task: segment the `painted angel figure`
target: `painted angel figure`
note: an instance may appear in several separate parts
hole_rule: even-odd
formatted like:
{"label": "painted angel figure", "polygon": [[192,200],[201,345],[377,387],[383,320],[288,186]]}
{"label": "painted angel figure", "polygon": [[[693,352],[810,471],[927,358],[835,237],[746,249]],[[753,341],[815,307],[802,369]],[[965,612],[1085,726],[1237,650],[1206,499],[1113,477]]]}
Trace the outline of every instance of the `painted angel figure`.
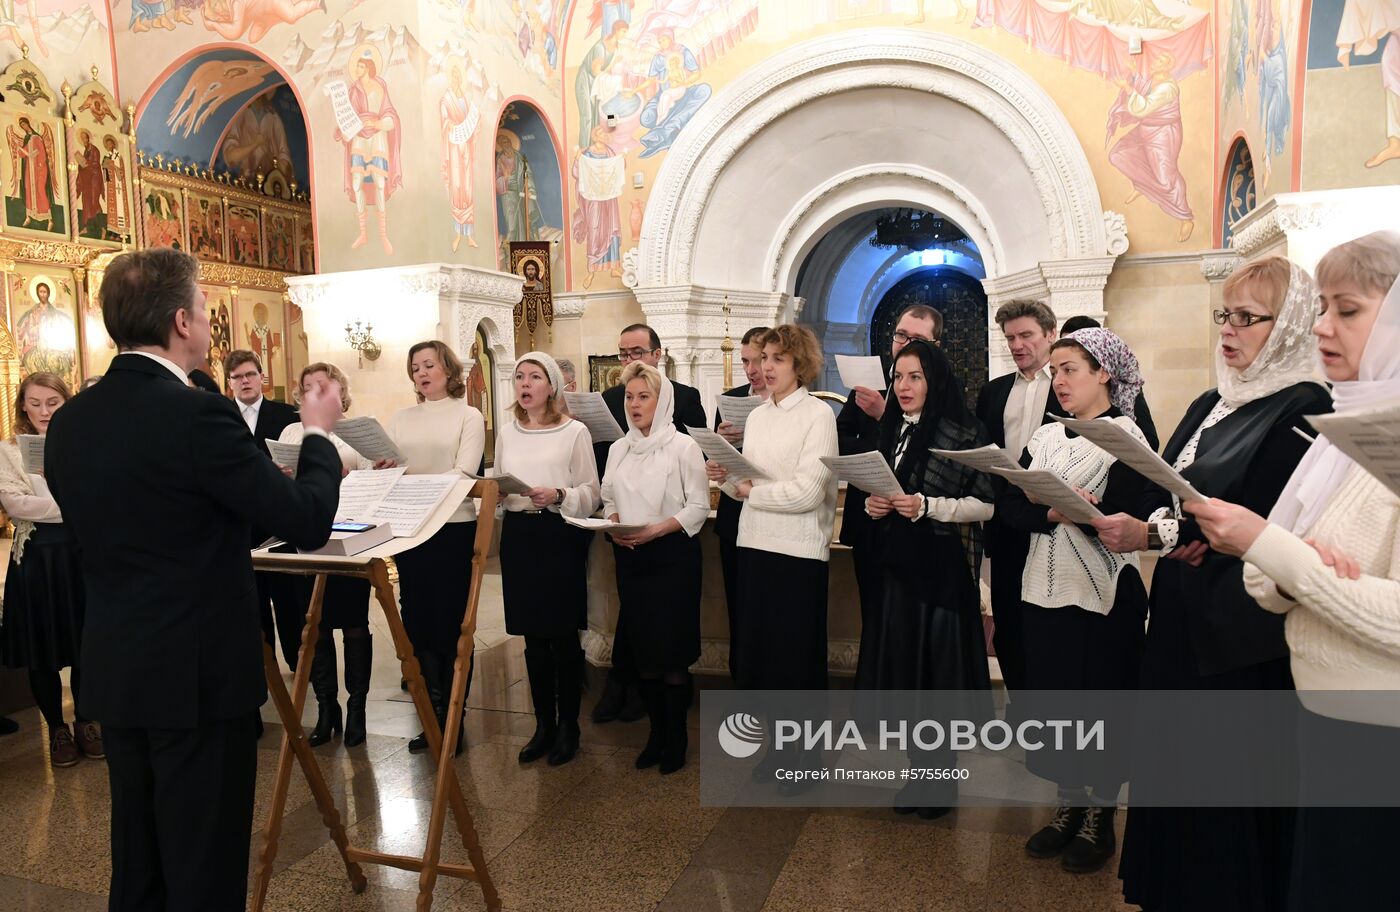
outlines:
{"label": "painted angel figure", "polygon": [[53,205],[57,197],[54,186],[54,168],[55,142],[51,125],[44,123],[42,133],[35,130],[30,118],[21,116],[16,127],[12,126],[5,132],[14,168],[9,194],[9,198],[21,200],[25,207],[25,227],[31,227],[30,222],[42,223],[36,227],[50,231],[57,230]]}
{"label": "painted angel figure", "polygon": [[455,57],[449,65],[450,83],[438,103],[442,143],[441,173],[447,187],[453,225],[452,251],[458,251],[463,238],[471,248],[479,246],[474,237],[474,203],[472,183],[472,164],[474,160],[477,130],[480,119],[480,109],[468,95],[463,60]]}
{"label": "painted angel figure", "polygon": [[1124,202],[1131,203],[1141,197],[1146,197],[1179,223],[1178,240],[1184,243],[1192,234],[1194,217],[1189,204],[1185,179],[1178,165],[1183,138],[1179,87],[1173,75],[1174,59],[1164,52],[1153,62],[1149,79],[1119,80],[1119,94],[1110,112],[1107,126],[1108,140],[1121,128],[1130,127],[1109,150],[1109,161],[1130,180],[1134,189]]}

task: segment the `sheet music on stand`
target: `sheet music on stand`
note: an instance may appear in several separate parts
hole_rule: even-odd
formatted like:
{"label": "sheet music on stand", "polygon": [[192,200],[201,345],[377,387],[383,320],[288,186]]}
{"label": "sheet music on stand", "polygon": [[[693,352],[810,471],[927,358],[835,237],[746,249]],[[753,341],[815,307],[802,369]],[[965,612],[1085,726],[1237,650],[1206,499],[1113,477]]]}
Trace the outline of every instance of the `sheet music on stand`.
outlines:
{"label": "sheet music on stand", "polygon": [[694,439],[708,459],[725,468],[734,481],[751,480],[759,481],[766,480],[770,477],[747,460],[731,445],[718,434],[706,428],[695,428],[687,427],[688,434]]}
{"label": "sheet music on stand", "polygon": [[601,393],[595,392],[566,392],[562,395],[571,416],[582,422],[588,429],[594,443],[610,443],[625,436],[625,431],[620,427],[607,405]]}
{"label": "sheet music on stand", "polygon": [[1394,493],[1400,496],[1400,398],[1359,412],[1308,416],[1308,421],[1320,434]]}
{"label": "sheet music on stand", "polygon": [[1191,485],[1189,481],[1144,443],[1114,421],[1098,419],[1077,419],[1051,414],[1053,418],[1138,472],[1148,480],[1176,496],[1182,502],[1207,499]]}
{"label": "sheet music on stand", "polygon": [[402,467],[393,469],[352,471],[341,483],[340,499],[335,518],[337,522],[389,523],[396,539],[415,536],[463,477],[457,473],[418,475],[407,475]]}
{"label": "sheet music on stand", "polygon": [[15,437],[21,456],[24,469],[27,474],[33,474],[42,475],[44,471],[45,447],[45,437],[41,435],[20,434]]}
{"label": "sheet music on stand", "polygon": [[380,423],[372,415],[353,418],[343,418],[337,421],[333,430],[336,435],[363,457],[373,462],[385,459],[394,460],[400,468],[408,465],[406,458],[397,448]]}

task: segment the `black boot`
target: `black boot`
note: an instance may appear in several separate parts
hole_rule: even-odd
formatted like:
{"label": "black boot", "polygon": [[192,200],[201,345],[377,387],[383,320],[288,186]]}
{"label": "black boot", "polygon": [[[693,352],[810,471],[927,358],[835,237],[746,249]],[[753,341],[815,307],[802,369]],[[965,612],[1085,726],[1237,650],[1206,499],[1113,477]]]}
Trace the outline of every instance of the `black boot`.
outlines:
{"label": "black boot", "polygon": [[591,712],[592,721],[596,724],[602,724],[616,720],[622,711],[627,689],[617,678],[614,670],[610,669],[606,681],[604,692]]}
{"label": "black boot", "polygon": [[529,685],[537,722],[535,731],[531,739],[519,752],[518,759],[520,763],[529,763],[543,757],[550,752],[557,735],[557,703],[555,689],[554,661],[549,641],[531,644],[532,638],[527,637],[525,656]]}
{"label": "black boot", "polygon": [[635,681],[625,684],[622,705],[617,715],[617,720],[625,722],[636,722],[648,714],[643,697],[640,692],[639,682]]}
{"label": "black boot", "polygon": [[548,765],[557,766],[570,762],[576,755],[579,747],[580,730],[577,721],[560,721],[554,742],[547,759]]}
{"label": "black boot", "polygon": [[1033,857],[1047,858],[1059,855],[1077,834],[1086,815],[1086,808],[1071,806],[1062,799],[1055,811],[1049,824],[1030,837],[1026,844],[1026,852]]}
{"label": "black boot", "polygon": [[319,638],[310,673],[310,681],[318,703],[318,720],[307,742],[314,747],[329,742],[334,734],[341,734],[343,727],[341,711],[338,701],[338,673],[333,635],[328,631]]}
{"label": "black boot", "polygon": [[666,710],[664,686],[659,679],[643,679],[638,684],[650,723],[650,732],[645,746],[635,761],[635,767],[640,770],[655,766],[662,761],[666,743]]}
{"label": "black boot", "polygon": [[[445,702],[441,687],[441,673],[439,655],[426,649],[420,652],[416,651],[429,702],[440,726],[445,714]],[[425,753],[429,748],[426,732],[421,732],[410,741],[408,747],[410,753]]]}
{"label": "black boot", "polygon": [[1087,808],[1077,832],[1062,853],[1062,868],[1073,873],[1090,873],[1100,870],[1113,855],[1116,847],[1114,824],[1116,807],[1091,806]]}
{"label": "black boot", "polygon": [[666,740],[660,767],[661,774],[666,775],[673,773],[684,767],[688,745],[687,715],[690,698],[690,688],[688,683],[675,684],[667,683],[665,687],[664,706]]}
{"label": "black boot", "polygon": [[347,691],[346,717],[343,743],[347,747],[354,747],[364,743],[367,735],[365,713],[372,666],[372,636],[367,629],[348,631],[344,639],[345,679]]}

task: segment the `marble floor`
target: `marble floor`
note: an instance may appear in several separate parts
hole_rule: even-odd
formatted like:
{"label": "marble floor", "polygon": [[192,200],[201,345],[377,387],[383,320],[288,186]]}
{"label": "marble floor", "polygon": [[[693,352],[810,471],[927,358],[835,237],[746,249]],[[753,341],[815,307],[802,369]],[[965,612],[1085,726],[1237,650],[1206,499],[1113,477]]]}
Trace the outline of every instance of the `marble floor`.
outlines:
{"label": "marble floor", "polygon": [[[899,817],[885,810],[782,810],[700,807],[697,763],[670,777],[635,770],[631,762],[645,739],[646,723],[583,724],[581,754],[568,766],[518,765],[515,754],[534,729],[521,646],[484,607],[496,601],[486,594],[478,644],[478,669],[466,717],[467,748],[456,764],[505,912],[540,910],[657,910],[661,912],[775,910],[1009,910],[1122,912],[1115,862],[1094,876],[1063,873],[1056,861],[1030,860],[1023,851],[1024,836],[1049,817],[1046,809],[962,809],[933,823]],[[24,729],[0,740],[0,911],[86,912],[103,909],[110,871],[108,782],[103,762],[85,761],[70,769],[50,770],[42,722],[32,708],[15,716]],[[403,854],[421,854],[434,780],[432,760],[407,753],[407,741],[418,729],[385,631],[375,638],[375,667],[366,745],[347,750],[336,741],[316,753],[348,824],[351,843]],[[367,865],[368,889],[354,895],[304,782],[294,774],[267,910],[409,910],[415,907],[417,874]],[[282,730],[269,704],[261,747],[255,828],[266,819]],[[476,885],[446,877],[437,883],[435,910],[469,910],[485,908]],[[465,863],[465,854],[448,828],[444,860]],[[249,858],[255,860],[261,837],[255,834]]]}

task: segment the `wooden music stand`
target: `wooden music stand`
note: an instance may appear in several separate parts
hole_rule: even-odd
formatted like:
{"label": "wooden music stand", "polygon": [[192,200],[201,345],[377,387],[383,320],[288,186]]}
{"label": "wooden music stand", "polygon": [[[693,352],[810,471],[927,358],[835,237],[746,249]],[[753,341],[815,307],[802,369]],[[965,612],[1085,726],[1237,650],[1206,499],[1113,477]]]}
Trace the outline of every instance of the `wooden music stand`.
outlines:
{"label": "wooden music stand", "polygon": [[[495,518],[499,487],[495,481],[462,479],[416,537],[397,539],[353,557],[269,553],[265,548],[253,551],[254,569],[315,577],[291,693],[286,690],[272,647],[264,645],[264,662],[269,694],[285,727],[269,813],[263,829],[263,842],[256,868],[252,912],[262,912],[271,878],[294,759],[300,765],[325,824],[344,861],[353,892],[364,892],[367,882],[359,863],[378,864],[421,873],[416,908],[421,912],[431,909],[434,886],[439,874],[478,882],[488,910],[500,910],[501,902],[486,867],[485,858],[453,764],[461,727],[467,680],[466,667],[472,662],[477,609]],[[437,759],[437,773],[425,851],[422,857],[402,856],[351,847],[342,820],[301,724],[328,574],[369,579],[385,618],[432,755]],[[468,495],[480,499],[468,598],[457,645],[445,732],[441,730],[431,707],[419,666],[398,610],[384,559],[420,545],[439,530]],[[450,806],[471,864],[443,864],[440,859],[446,811]]]}

